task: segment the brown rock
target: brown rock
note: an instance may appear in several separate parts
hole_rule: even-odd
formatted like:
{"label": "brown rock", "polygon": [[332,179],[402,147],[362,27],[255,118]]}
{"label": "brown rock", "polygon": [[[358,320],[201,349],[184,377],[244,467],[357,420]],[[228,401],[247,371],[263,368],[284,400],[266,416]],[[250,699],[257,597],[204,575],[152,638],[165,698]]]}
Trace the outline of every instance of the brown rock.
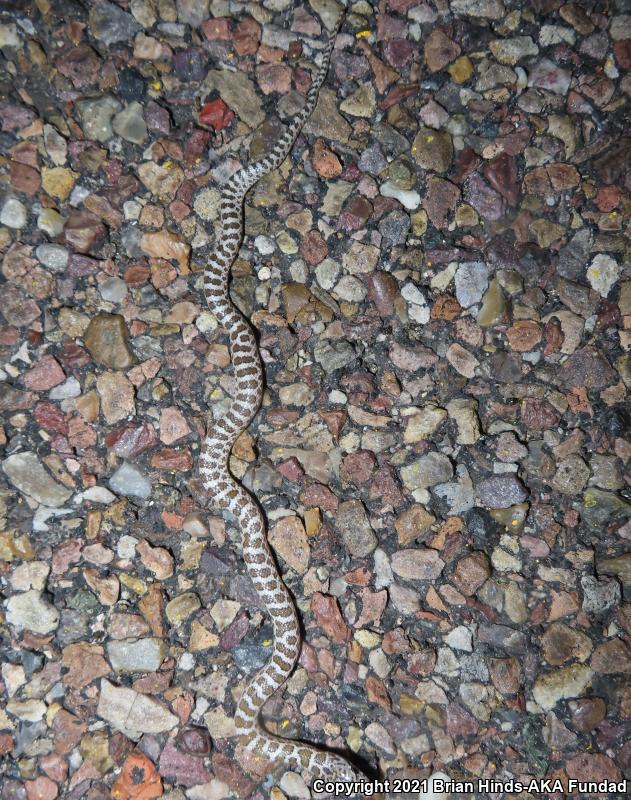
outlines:
{"label": "brown rock", "polygon": [[414,159],[422,168],[444,174],[449,168],[453,158],[453,144],[451,136],[445,131],[439,131],[429,128],[420,128],[414,140],[411,152]]}
{"label": "brown rock", "polygon": [[531,170],[524,178],[524,191],[530,194],[549,196],[575,188],[580,183],[580,176],[575,166],[568,164],[548,164]]}
{"label": "brown rock", "polygon": [[87,348],[96,362],[112,369],[122,369],[130,366],[135,363],[135,357],[129,346],[128,333],[124,318],[117,314],[100,313],[91,320],[85,335],[85,343]]}
{"label": "brown rock", "polygon": [[458,562],[455,569],[453,577],[453,581],[460,592],[466,596],[471,596],[476,593],[491,575],[491,568],[489,560],[485,553],[479,551],[475,551]]}
{"label": "brown rock", "polygon": [[547,400],[529,398],[522,402],[520,409],[521,419],[523,423],[528,430],[539,431],[543,431],[554,427],[559,423],[560,415],[552,405]]}
{"label": "brown rock", "polygon": [[64,755],[70,753],[79,742],[87,729],[87,724],[83,722],[74,715],[62,708],[55,714],[52,725],[54,746],[55,752],[60,755]]}
{"label": "brown rock", "polygon": [[111,670],[104,656],[103,648],[99,645],[82,642],[67,645],[63,651],[62,663],[66,670],[62,680],[65,685],[75,689],[80,689],[86,686],[96,679],[109,674]]}
{"label": "brown rock", "polygon": [[382,271],[376,271],[368,275],[366,279],[368,290],[368,297],[375,305],[380,316],[385,317],[391,316],[395,312],[394,303],[395,299],[399,296],[399,285],[397,280],[389,273]]}
{"label": "brown rock", "polygon": [[445,563],[434,549],[411,548],[398,551],[392,555],[391,562],[393,571],[401,577],[407,580],[423,580],[434,581],[441,573]]}
{"label": "brown rock", "polygon": [[306,531],[302,521],[296,516],[289,516],[280,519],[270,530],[268,538],[273,549],[287,565],[300,575],[304,575],[308,568],[310,553]]}
{"label": "brown rock", "polygon": [[112,372],[106,372],[98,377],[96,384],[101,401],[102,411],[108,424],[112,424],[120,421],[129,415],[135,413],[135,398],[134,387],[124,374]]}
{"label": "brown rock", "polygon": [[431,530],[432,525],[436,522],[436,518],[431,514],[421,504],[415,504],[396,518],[394,524],[397,532],[399,544],[405,547],[416,540],[424,541]]}
{"label": "brown rock", "polygon": [[605,780],[614,781],[620,781],[622,774],[620,770],[609,756],[599,753],[582,753],[567,761],[566,770],[568,777],[581,781],[594,781],[596,782]]}
{"label": "brown rock", "polygon": [[312,163],[317,173],[322,177],[328,179],[334,178],[340,175],[343,169],[338,157],[326,144],[322,139],[317,139],[314,146],[314,150],[312,158]]}
{"label": "brown rock", "polygon": [[193,465],[193,459],[189,449],[177,450],[173,448],[164,448],[152,456],[151,461],[151,466],[158,469],[164,469],[176,471],[187,471],[191,469]]}
{"label": "brown rock", "polygon": [[351,632],[342,617],[338,606],[336,598],[323,594],[319,592],[315,592],[312,597],[311,605],[311,609],[315,616],[318,625],[322,628],[332,641],[340,644],[346,642],[350,638]]}
{"label": "brown rock", "polygon": [[567,387],[584,387],[588,389],[602,389],[616,380],[617,375],[602,353],[592,347],[588,346],[574,352],[564,363],[559,372],[559,377],[563,385]]}
{"label": "brown rock", "polygon": [[310,265],[315,266],[325,259],[328,254],[328,245],[320,233],[316,230],[312,230],[307,233],[301,242],[300,251],[303,257]]}
{"label": "brown rock", "polygon": [[426,40],[424,47],[424,54],[427,65],[431,72],[436,72],[441,70],[460,55],[461,49],[459,45],[454,42],[440,29],[434,29]]}
{"label": "brown rock", "polygon": [[595,698],[586,698],[569,702],[569,706],[572,713],[572,726],[577,730],[586,733],[595,728],[605,718],[607,711],[607,706],[603,699],[597,697]]}
{"label": "brown rock", "polygon": [[625,643],[620,639],[614,639],[598,646],[594,652],[591,662],[592,669],[596,672],[602,674],[626,674],[631,673],[631,652]]}
{"label": "brown rock", "polygon": [[517,658],[511,657],[509,658],[492,658],[490,664],[490,673],[493,684],[497,690],[504,695],[514,695],[519,691],[522,681],[522,674],[520,664]]}
{"label": "brown rock", "polygon": [[591,639],[585,634],[562,623],[558,622],[551,625],[544,634],[541,641],[544,657],[547,663],[558,666],[572,659],[576,659],[582,662],[588,658],[592,648]]}
{"label": "brown rock", "polygon": [[172,406],[162,410],[160,417],[160,440],[166,445],[170,445],[189,434],[190,429],[184,417],[178,408]]}
{"label": "brown rock", "polygon": [[104,225],[95,215],[88,211],[74,209],[65,222],[63,236],[64,242],[74,250],[80,253],[89,253],[97,248],[107,236],[107,231]]}
{"label": "brown rock", "polygon": [[460,189],[455,185],[449,181],[440,178],[436,176],[431,176],[428,181],[426,194],[422,204],[431,222],[436,228],[441,229],[448,227],[456,210],[457,203],[460,199]]}
{"label": "brown rock", "polygon": [[167,230],[160,230],[160,231],[145,233],[140,240],[140,247],[144,253],[153,258],[159,258],[176,261],[180,267],[180,271],[184,273],[188,271],[191,247],[179,235]]}
{"label": "brown rock", "polygon": [[27,780],[25,784],[27,800],[55,800],[58,795],[58,787],[56,783],[47,776],[40,776],[34,780]]}
{"label": "brown rock", "polygon": [[41,181],[39,172],[32,167],[16,161],[11,161],[11,186],[17,191],[33,196],[38,192]]}
{"label": "brown rock", "polygon": [[511,349],[518,352],[527,352],[532,350],[542,339],[542,333],[540,325],[532,320],[518,320],[505,332]]}
{"label": "brown rock", "polygon": [[141,540],[136,546],[136,550],[140,556],[143,565],[153,573],[158,580],[164,580],[168,578],[173,574],[174,568],[174,560],[172,555],[165,548],[159,547],[153,547],[145,540]]}
{"label": "brown rock", "polygon": [[517,179],[517,170],[515,158],[505,153],[487,163],[484,168],[484,174],[490,186],[501,194],[507,202],[509,206],[515,206],[519,195],[519,185]]}

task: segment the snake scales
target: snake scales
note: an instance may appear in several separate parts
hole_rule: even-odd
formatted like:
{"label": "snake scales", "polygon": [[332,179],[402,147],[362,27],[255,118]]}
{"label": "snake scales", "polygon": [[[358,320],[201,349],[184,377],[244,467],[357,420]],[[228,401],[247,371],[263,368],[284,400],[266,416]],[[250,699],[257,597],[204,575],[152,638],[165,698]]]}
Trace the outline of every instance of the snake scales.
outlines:
{"label": "snake scales", "polygon": [[312,777],[327,780],[355,780],[357,774],[347,761],[338,755],[272,735],[261,726],[259,719],[263,705],[288,679],[298,658],[300,647],[300,631],[294,603],[279,575],[268,545],[262,512],[252,497],[229,473],[228,460],[234,442],[256,414],[262,399],[264,376],[255,335],[248,321],[231,302],[228,291],[229,274],[243,238],[243,204],[245,195],[262,177],[278,167],[289,153],[302,127],[315,108],[319,90],[326,76],[335,39],[343,16],[342,11],[329,37],[322,63],[307,94],[305,105],[290,122],[268,155],[234,174],[223,188],[220,206],[220,221],[215,250],[205,270],[203,282],[205,297],[219,324],[228,332],[236,389],[228,414],[211,423],[200,454],[199,471],[202,484],[212,506],[227,509],[235,516],[242,533],[242,549],[246,568],[272,620],[274,637],[273,653],[268,663],[250,680],[239,702],[235,717],[235,727],[249,750],[278,763],[308,772]]}

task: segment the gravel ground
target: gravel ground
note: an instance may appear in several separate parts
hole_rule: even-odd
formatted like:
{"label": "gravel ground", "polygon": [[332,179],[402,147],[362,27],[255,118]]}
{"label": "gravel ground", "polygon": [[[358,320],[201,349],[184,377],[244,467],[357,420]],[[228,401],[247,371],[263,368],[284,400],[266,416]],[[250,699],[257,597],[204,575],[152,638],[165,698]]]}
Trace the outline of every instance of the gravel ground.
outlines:
{"label": "gravel ground", "polygon": [[[246,240],[233,270],[232,295],[257,328],[268,380],[263,409],[235,447],[230,466],[263,504],[281,571],[299,606],[305,639],[298,669],[264,713],[272,731],[346,751],[372,776],[419,779],[439,770],[462,780],[494,779],[500,787],[483,797],[539,797],[537,789],[501,790],[502,780],[619,781],[631,776],[631,563],[630,420],[631,345],[630,194],[631,3],[548,0],[359,0],[351,4],[317,108],[286,162],[253,190],[246,201]],[[265,153],[301,104],[336,8],[334,0],[239,2],[223,0],[15,0],[0,9],[0,412],[0,583],[3,595],[0,709],[0,800],[309,798],[303,779],[246,754],[235,740],[232,716],[243,684],[271,652],[271,628],[240,559],[240,536],[232,521],[207,512],[194,484],[195,465],[206,422],[225,414],[234,388],[226,339],[200,293],[202,270],[211,250],[221,184],[242,164]]]}

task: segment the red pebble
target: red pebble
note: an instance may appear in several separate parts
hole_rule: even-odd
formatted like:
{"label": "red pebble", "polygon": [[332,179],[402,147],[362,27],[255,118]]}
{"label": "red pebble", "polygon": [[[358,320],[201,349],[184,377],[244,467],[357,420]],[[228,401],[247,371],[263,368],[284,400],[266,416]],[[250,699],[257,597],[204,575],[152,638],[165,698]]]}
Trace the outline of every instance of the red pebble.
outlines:
{"label": "red pebble", "polygon": [[225,130],[235,118],[235,114],[226,104],[223,100],[219,98],[203,106],[199,115],[199,122],[212,128],[216,131]]}

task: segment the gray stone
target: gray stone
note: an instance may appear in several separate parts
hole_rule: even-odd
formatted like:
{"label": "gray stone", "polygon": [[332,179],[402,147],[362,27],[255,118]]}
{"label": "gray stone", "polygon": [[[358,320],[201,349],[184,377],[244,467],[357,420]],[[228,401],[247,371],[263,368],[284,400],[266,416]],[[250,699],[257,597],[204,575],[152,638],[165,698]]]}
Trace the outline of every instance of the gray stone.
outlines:
{"label": "gray stone", "polygon": [[378,541],[369,521],[365,508],[360,500],[350,500],[340,504],[335,519],[335,527],[340,532],[346,548],[353,557],[360,558],[367,556],[376,548]]}
{"label": "gray stone", "polygon": [[410,548],[394,553],[391,560],[393,572],[406,580],[435,580],[441,573],[445,563],[440,557],[436,551],[428,548]]}
{"label": "gray stone", "polygon": [[109,94],[101,98],[92,100],[78,101],[76,105],[83,131],[87,138],[101,142],[105,142],[114,135],[111,122],[112,118],[121,108],[121,103]]}
{"label": "gray stone", "polygon": [[501,19],[505,13],[505,8],[502,0],[451,0],[450,4],[452,13],[461,15],[492,19]]}
{"label": "gray stone", "polygon": [[359,167],[362,171],[375,176],[380,174],[387,166],[387,162],[380,147],[378,142],[373,142],[370,146],[362,151],[358,164]]}
{"label": "gray stone", "polygon": [[605,613],[619,604],[621,596],[621,591],[620,586],[615,580],[601,581],[592,576],[586,575],[581,577],[581,585],[583,592],[583,598],[582,607],[585,612],[595,614]]}
{"label": "gray stone", "polygon": [[138,145],[142,144],[147,137],[147,128],[143,116],[143,108],[139,102],[134,101],[116,115],[112,121],[112,126],[115,133],[128,141]]}
{"label": "gray stone", "polygon": [[44,505],[57,508],[63,505],[72,494],[72,490],[55,481],[40,462],[35,453],[27,451],[14,454],[6,458],[2,463],[2,467],[10,482],[23,493]]}
{"label": "gray stone", "polygon": [[127,285],[123,279],[116,277],[112,277],[107,279],[99,285],[99,291],[104,300],[115,303],[119,303],[126,297],[128,290]]}
{"label": "gray stone", "polygon": [[436,452],[431,452],[422,456],[411,464],[401,469],[401,477],[406,487],[411,490],[428,488],[448,481],[453,475],[453,465],[446,455]]}
{"label": "gray stone", "polygon": [[0,223],[14,229],[19,229],[25,227],[27,220],[27,210],[23,203],[16,198],[8,197],[4,203],[0,212]]}
{"label": "gray stone", "polygon": [[69,258],[69,252],[67,248],[58,244],[47,244],[40,244],[35,251],[36,258],[49,269],[53,272],[58,273],[64,272],[67,266]]}
{"label": "gray stone", "polygon": [[572,454],[567,458],[559,463],[554,477],[552,481],[553,487],[558,491],[564,494],[572,495],[581,491],[586,485],[590,475],[590,469],[580,456],[576,454]]}
{"label": "gray stone", "polygon": [[91,5],[89,17],[89,27],[93,35],[108,45],[123,41],[129,41],[141,28],[132,15],[124,11],[118,6],[107,0],[97,0]]}
{"label": "gray stone", "polygon": [[480,302],[488,286],[488,270],[486,264],[482,262],[466,262],[459,265],[454,278],[456,291],[456,297],[460,305],[464,308],[468,308]]}
{"label": "gray stone", "polygon": [[151,493],[151,483],[137,467],[125,461],[116,471],[109,480],[109,484],[111,488],[116,494],[128,497],[137,497],[143,499],[148,499]]}
{"label": "gray stone", "polygon": [[537,55],[539,51],[538,47],[530,36],[519,36],[508,39],[499,39],[490,42],[489,46],[494,56],[500,63],[512,66],[516,65],[519,61],[528,56]]}
{"label": "gray stone", "polygon": [[497,475],[484,480],[477,485],[476,490],[477,498],[480,504],[489,508],[507,508],[511,506],[524,501],[529,495],[518,478],[514,475]]}
{"label": "gray stone", "polygon": [[198,28],[204,20],[209,17],[208,0],[176,0],[176,5],[179,22],[190,25],[191,27]]}
{"label": "gray stone", "polygon": [[107,656],[115,672],[123,673],[154,672],[158,670],[168,652],[168,646],[164,640],[156,638],[144,638],[142,639],[126,639],[111,641],[107,643]]}
{"label": "gray stone", "polygon": [[341,341],[334,344],[326,340],[319,340],[314,349],[314,355],[315,359],[322,367],[326,373],[330,373],[347,365],[353,362],[356,356],[354,349],[350,343]]}

